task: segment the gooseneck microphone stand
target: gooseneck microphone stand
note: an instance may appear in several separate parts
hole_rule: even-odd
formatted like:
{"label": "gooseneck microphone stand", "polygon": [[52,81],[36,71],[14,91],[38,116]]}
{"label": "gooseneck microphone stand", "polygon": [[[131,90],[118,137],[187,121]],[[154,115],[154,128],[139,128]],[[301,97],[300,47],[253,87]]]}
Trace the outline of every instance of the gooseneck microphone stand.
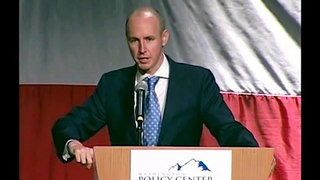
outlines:
{"label": "gooseneck microphone stand", "polygon": [[139,146],[143,146],[143,129],[144,113],[144,109],[145,97],[146,93],[148,90],[148,86],[146,81],[141,81],[136,85],[135,89],[136,95],[136,107],[135,111],[137,126],[137,130],[138,142]]}
{"label": "gooseneck microphone stand", "polygon": [[143,146],[142,140],[143,138],[143,129],[142,125],[143,123],[143,119],[141,116],[140,118],[138,117],[136,121],[137,121],[137,130],[138,140],[138,144],[139,146]]}

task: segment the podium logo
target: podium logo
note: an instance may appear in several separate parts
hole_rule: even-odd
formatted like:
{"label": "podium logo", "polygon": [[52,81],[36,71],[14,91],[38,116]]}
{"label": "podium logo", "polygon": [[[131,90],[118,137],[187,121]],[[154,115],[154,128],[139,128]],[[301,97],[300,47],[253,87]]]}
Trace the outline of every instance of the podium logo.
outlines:
{"label": "podium logo", "polygon": [[179,163],[175,163],[174,165],[169,168],[167,172],[151,172],[139,173],[138,180],[214,180],[212,172],[208,167],[203,161],[192,158],[192,159],[180,164]]}
{"label": "podium logo", "polygon": [[211,171],[208,167],[203,161],[192,158],[184,163],[181,164],[177,163],[170,167],[169,170],[170,171],[178,171],[182,172],[199,171],[204,171],[211,172]]}

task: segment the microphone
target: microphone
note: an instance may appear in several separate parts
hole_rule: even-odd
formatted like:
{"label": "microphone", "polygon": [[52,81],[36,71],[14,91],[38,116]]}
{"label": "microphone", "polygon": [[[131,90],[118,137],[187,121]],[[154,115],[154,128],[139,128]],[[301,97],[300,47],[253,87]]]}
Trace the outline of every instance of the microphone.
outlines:
{"label": "microphone", "polygon": [[148,89],[148,86],[146,81],[142,80],[135,86],[136,98],[136,120],[139,122],[143,122],[144,118],[144,111],[145,97],[147,93]]}

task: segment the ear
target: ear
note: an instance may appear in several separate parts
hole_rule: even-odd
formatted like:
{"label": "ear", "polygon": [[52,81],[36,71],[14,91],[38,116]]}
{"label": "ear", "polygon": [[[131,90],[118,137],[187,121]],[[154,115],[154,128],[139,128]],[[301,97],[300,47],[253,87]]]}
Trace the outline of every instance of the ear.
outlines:
{"label": "ear", "polygon": [[167,43],[169,39],[169,32],[166,28],[162,33],[162,38],[161,36],[162,40],[162,47],[164,47]]}

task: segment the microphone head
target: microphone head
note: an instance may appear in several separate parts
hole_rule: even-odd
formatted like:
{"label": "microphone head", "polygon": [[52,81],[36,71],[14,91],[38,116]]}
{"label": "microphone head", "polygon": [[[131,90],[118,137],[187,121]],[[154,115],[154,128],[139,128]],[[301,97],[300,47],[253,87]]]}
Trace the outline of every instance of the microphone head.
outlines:
{"label": "microphone head", "polygon": [[146,93],[148,90],[148,85],[146,81],[143,80],[139,82],[135,87],[135,91],[142,90],[144,90]]}

